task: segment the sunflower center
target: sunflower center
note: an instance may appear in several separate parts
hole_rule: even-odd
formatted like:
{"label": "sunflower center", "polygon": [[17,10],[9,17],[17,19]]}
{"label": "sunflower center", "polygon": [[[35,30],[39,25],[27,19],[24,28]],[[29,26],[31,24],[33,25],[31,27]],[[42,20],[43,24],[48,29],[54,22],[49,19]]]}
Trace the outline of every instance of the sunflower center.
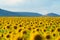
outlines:
{"label": "sunflower center", "polygon": [[34,39],[35,40],[42,40],[42,36],[38,35],[36,35]]}

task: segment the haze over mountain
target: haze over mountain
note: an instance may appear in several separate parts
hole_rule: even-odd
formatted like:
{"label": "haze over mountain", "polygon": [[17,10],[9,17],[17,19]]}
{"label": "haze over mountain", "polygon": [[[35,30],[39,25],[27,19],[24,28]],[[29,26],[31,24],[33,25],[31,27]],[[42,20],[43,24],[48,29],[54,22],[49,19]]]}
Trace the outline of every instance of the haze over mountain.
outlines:
{"label": "haze over mountain", "polygon": [[48,13],[47,16],[60,16],[60,15],[59,15],[55,13]]}
{"label": "haze over mountain", "polygon": [[30,12],[13,12],[1,9],[0,10],[0,16],[60,16],[60,15],[59,15],[55,13],[48,13],[47,15],[43,15],[38,13]]}
{"label": "haze over mountain", "polygon": [[30,12],[12,12],[1,9],[0,10],[0,16],[42,16],[42,14]]}

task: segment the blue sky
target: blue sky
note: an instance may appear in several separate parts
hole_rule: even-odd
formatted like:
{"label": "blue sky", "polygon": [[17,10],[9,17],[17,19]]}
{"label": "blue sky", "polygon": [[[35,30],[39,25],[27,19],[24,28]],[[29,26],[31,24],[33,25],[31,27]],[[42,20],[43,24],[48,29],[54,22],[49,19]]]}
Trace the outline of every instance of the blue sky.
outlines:
{"label": "blue sky", "polygon": [[3,9],[11,11],[15,11],[16,13],[16,11],[21,12],[36,12],[44,15],[52,12],[55,13],[60,14],[60,0],[0,0],[0,8]]}

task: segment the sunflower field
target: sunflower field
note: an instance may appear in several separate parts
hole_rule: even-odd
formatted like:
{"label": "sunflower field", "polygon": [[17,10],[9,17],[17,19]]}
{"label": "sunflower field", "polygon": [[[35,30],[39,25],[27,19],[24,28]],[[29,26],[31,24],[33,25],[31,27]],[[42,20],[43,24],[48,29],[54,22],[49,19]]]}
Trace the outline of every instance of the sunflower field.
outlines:
{"label": "sunflower field", "polygon": [[60,40],[60,17],[0,17],[0,40]]}

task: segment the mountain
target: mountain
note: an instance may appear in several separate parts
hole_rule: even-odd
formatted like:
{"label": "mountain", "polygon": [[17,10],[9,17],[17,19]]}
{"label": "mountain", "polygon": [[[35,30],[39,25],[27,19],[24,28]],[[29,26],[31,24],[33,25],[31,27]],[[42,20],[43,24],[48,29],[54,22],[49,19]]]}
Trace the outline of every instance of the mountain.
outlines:
{"label": "mountain", "polygon": [[0,10],[0,16],[42,16],[42,14],[30,12],[14,12],[8,11],[1,9]]}
{"label": "mountain", "polygon": [[60,16],[60,15],[59,15],[55,13],[48,13],[47,16]]}
{"label": "mountain", "polygon": [[55,13],[48,13],[47,15],[43,15],[38,13],[30,12],[13,12],[1,9],[0,10],[0,16],[60,16],[60,15],[59,15]]}

